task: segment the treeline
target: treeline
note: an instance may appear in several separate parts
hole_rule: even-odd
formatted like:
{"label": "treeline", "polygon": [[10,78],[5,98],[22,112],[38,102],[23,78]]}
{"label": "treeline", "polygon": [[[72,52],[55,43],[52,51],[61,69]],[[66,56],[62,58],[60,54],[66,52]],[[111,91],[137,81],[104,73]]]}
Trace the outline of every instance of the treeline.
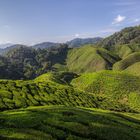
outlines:
{"label": "treeline", "polygon": [[22,45],[18,45],[13,49],[12,49],[4,56],[0,56],[0,79],[32,79],[50,70],[54,70],[52,67],[53,65],[57,63],[62,64],[64,63],[67,55],[68,50],[68,46],[65,44],[61,44],[57,47],[53,47],[48,49],[37,49],[37,50],[30,47],[27,47]]}
{"label": "treeline", "polygon": [[127,44],[140,44],[140,26],[136,26],[134,27],[128,27],[119,32],[117,32],[110,36],[104,39],[100,42],[99,41],[98,45],[103,47],[109,50],[112,50],[114,47],[115,46]]}

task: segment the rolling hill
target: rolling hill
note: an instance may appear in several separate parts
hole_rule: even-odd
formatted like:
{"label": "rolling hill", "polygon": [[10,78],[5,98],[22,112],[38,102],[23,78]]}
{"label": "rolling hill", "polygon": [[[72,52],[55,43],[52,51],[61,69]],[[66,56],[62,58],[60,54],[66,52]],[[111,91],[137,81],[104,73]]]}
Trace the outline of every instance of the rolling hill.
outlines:
{"label": "rolling hill", "polygon": [[100,42],[99,41],[98,45],[103,47],[109,50],[113,50],[115,49],[114,47],[119,45],[130,44],[140,44],[140,26],[136,26],[134,27],[129,27],[125,28],[119,32],[117,32],[110,36],[104,39]]}
{"label": "rolling hill", "polygon": [[[49,105],[56,105],[75,106],[94,107],[98,104],[98,97],[94,97],[94,95],[85,93],[73,88],[64,82],[64,78],[61,79],[63,80],[58,79],[59,75],[48,73],[43,75],[42,75],[34,80],[25,81],[21,80],[0,80],[0,110],[4,110],[20,108],[24,108],[30,106]],[[89,100],[89,102],[85,101]]]}
{"label": "rolling hill", "polygon": [[68,54],[66,62],[68,67],[69,71],[78,72],[76,73],[89,72],[93,72],[101,70],[110,69],[112,69],[112,66],[119,58],[114,55],[113,55],[108,51],[102,48],[98,48],[92,45],[87,45],[79,48],[71,49]]}
{"label": "rolling hill", "polygon": [[128,67],[123,71],[126,72],[127,72],[134,75],[139,76],[140,76],[140,62],[137,62],[133,64]]}
{"label": "rolling hill", "polygon": [[50,105],[55,105],[76,106],[98,108],[118,111],[133,112],[139,112],[140,104],[139,105],[140,98],[139,94],[140,90],[139,88],[140,78],[132,75],[121,73],[117,73],[109,71],[105,71],[103,72],[94,73],[88,74],[84,74],[77,78],[76,79],[77,75],[70,73],[48,73],[40,76],[33,80],[28,80],[30,81],[24,80],[0,80],[0,110],[14,109],[19,108],[24,108],[29,106]]}
{"label": "rolling hill", "polygon": [[119,61],[113,65],[113,70],[124,70],[130,66],[138,62],[140,62],[140,52],[136,52],[134,53],[133,53],[129,55],[125,58],[120,61]]}
{"label": "rolling hill", "polygon": [[102,106],[107,106],[111,109],[114,108],[119,111],[125,111],[130,109],[139,111],[140,105],[140,90],[139,86],[140,82],[140,78],[139,77],[128,74],[122,72],[106,71],[101,71],[103,72],[91,73],[87,74],[89,73],[84,74],[77,78],[72,80],[71,84],[77,89],[90,93],[92,93],[96,95],[100,95],[101,99],[101,100],[108,101]]}
{"label": "rolling hill", "polygon": [[32,46],[31,47],[35,49],[44,49],[48,48],[59,47],[60,45],[60,43],[47,42],[43,42],[43,43],[36,44]]}
{"label": "rolling hill", "polygon": [[57,44],[52,47],[53,44],[49,43],[50,47],[48,48],[46,43],[40,44],[34,48],[21,45],[16,45],[3,56],[0,56],[0,135],[0,139],[5,140],[47,140],[91,140],[95,139],[100,140],[105,140],[112,139],[116,140],[120,139],[129,140],[139,140],[140,136],[140,74],[139,70],[140,66],[140,44],[139,40],[140,26],[126,28],[125,29],[107,38],[103,39],[100,43],[81,46],[87,40],[81,40],[77,43],[80,47],[79,47],[74,44],[76,40],[71,44],[76,48],[71,48],[66,44]]}
{"label": "rolling hill", "polygon": [[[66,71],[78,73],[93,72],[104,70],[123,70],[132,65],[136,62],[139,62],[138,53],[140,52],[139,35],[140,30],[139,26],[135,26],[137,27],[132,27],[126,28],[121,31],[114,34],[102,40],[101,38],[78,39],[68,42],[70,43],[78,41],[81,47],[75,48],[70,48],[70,46],[66,44],[53,43],[49,42],[45,42],[37,45],[33,47],[29,47],[22,45],[15,45],[11,48],[11,47],[6,49],[10,49],[4,56],[0,58],[0,70],[1,68],[0,78],[11,79],[32,79],[40,75],[49,71]],[[91,41],[99,41],[97,44],[83,45]],[[34,49],[36,48],[42,48],[40,49]]]}
{"label": "rolling hill", "polygon": [[42,107],[32,107],[25,109],[16,110],[10,111],[5,111],[0,113],[0,118],[1,122],[0,129],[0,139],[5,140],[60,140],[64,139],[65,140],[91,140],[95,139],[100,140],[104,139],[105,140],[112,139],[116,140],[121,139],[126,140],[133,140],[131,139],[139,140],[140,134],[140,115],[136,114],[118,113],[109,111],[93,109],[81,108],[77,108],[61,106],[46,106]]}

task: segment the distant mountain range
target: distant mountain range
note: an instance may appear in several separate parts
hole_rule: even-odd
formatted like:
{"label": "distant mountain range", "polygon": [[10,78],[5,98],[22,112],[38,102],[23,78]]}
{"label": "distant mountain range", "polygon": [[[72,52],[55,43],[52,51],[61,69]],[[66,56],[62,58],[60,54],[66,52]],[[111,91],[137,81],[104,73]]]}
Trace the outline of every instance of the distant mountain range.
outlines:
{"label": "distant mountain range", "polygon": [[[15,48],[17,48],[22,46],[24,45],[16,44],[15,45],[13,44],[9,45],[11,44],[7,45],[6,44],[4,45],[0,45],[3,46],[3,48],[0,48],[0,55],[4,55],[5,54],[11,50]],[[5,46],[6,47],[4,47],[4,46]]]}
{"label": "distant mountain range", "polygon": [[79,47],[85,45],[91,44],[95,44],[101,41],[102,40],[104,39],[100,37],[96,37],[94,38],[76,38],[70,41],[66,42],[66,45],[67,43],[69,47],[72,48]]}
{"label": "distant mountain range", "polygon": [[30,79],[34,78],[39,75],[49,71],[69,71],[78,73],[89,72],[94,72],[102,70],[121,70],[125,71],[134,72],[135,68],[135,74],[140,75],[139,69],[140,65],[140,41],[139,43],[140,35],[140,26],[135,26],[137,27],[132,27],[126,28],[121,31],[114,34],[104,39],[100,38],[89,39],[75,39],[64,44],[47,42],[41,43],[33,46],[15,45],[2,49],[1,50],[1,54],[6,54],[0,57],[1,67],[0,76],[1,78],[26,79]]}
{"label": "distant mountain range", "polygon": [[[75,48],[85,45],[89,44],[93,44],[97,43],[103,39],[100,37],[96,37],[94,38],[76,38],[70,41],[68,41],[65,43],[63,44],[67,44],[69,48]],[[40,49],[51,48],[56,47],[60,47],[62,43],[47,42],[43,42],[43,43],[36,44],[32,46],[29,46],[35,49],[39,49],[40,47]],[[21,45],[15,44],[1,44],[0,47],[0,53],[1,55],[4,54],[9,51],[9,50],[19,46]]]}
{"label": "distant mountain range", "polygon": [[33,48],[38,49],[38,48],[43,49],[52,47],[56,47],[61,43],[48,42],[44,42],[42,43],[36,44],[32,46]]}
{"label": "distant mountain range", "polygon": [[9,47],[13,45],[12,43],[7,43],[5,44],[0,44],[0,49],[3,49]]}
{"label": "distant mountain range", "polygon": [[[100,37],[96,37],[94,38],[76,38],[70,41],[68,41],[64,44],[67,44],[70,48],[74,48],[89,44],[93,44],[97,43],[102,40],[104,39]],[[42,49],[46,48],[55,47],[59,46],[61,43],[46,42],[42,42],[44,43],[40,43],[33,46],[32,47],[36,49],[41,48]]]}

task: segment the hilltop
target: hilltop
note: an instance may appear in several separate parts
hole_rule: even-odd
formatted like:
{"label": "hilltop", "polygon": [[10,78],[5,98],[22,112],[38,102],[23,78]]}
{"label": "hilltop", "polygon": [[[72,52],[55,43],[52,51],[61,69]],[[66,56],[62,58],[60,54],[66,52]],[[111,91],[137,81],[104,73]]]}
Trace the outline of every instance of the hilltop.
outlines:
{"label": "hilltop", "polygon": [[119,45],[130,44],[140,44],[140,26],[136,26],[134,27],[129,27],[125,28],[119,32],[117,32],[110,36],[104,39],[100,42],[99,41],[98,45],[103,47],[109,50],[111,50],[115,49],[114,47]]}
{"label": "hilltop", "polygon": [[66,42],[66,45],[67,43],[69,47],[72,48],[80,47],[86,45],[92,44],[93,45],[101,41],[103,38],[99,37],[94,37],[96,38],[76,38],[72,40]]}

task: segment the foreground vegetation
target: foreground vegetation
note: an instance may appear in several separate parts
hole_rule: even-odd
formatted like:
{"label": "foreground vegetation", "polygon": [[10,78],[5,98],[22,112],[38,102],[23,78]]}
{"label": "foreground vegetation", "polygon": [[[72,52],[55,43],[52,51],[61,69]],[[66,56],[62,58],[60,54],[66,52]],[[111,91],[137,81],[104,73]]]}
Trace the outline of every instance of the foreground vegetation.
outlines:
{"label": "foreground vegetation", "polygon": [[122,72],[108,71],[101,71],[103,72],[91,73],[86,73],[77,78],[72,80],[71,84],[76,88],[85,92],[100,96],[100,101],[101,99],[103,104],[100,107],[104,108],[107,107],[107,109],[115,110],[120,111],[140,111],[140,86],[139,88],[140,82],[140,77],[139,77]]}
{"label": "foreground vegetation", "polygon": [[0,123],[1,121],[0,130],[0,139],[5,140],[19,140],[17,139],[26,140],[89,140],[94,139],[103,140],[120,140],[118,139],[125,140],[139,140],[140,134],[140,114],[128,114],[105,111],[92,109],[80,108],[76,108],[60,106],[55,107],[55,106],[51,107],[51,106],[47,107],[45,106],[43,107],[32,107],[25,109],[6,111],[0,113]]}
{"label": "foreground vegetation", "polygon": [[52,105],[78,106],[85,107],[90,107],[113,110],[117,111],[130,112],[140,112],[140,95],[139,97],[140,89],[139,85],[140,83],[140,79],[139,77],[120,72],[104,71],[103,72],[91,73],[87,73],[80,76],[73,73],[64,72],[60,73],[48,73],[44,74],[33,80],[0,80],[0,110],[6,110],[20,108],[25,108],[29,106]]}
{"label": "foreground vegetation", "polygon": [[98,97],[99,96],[95,97],[92,94],[83,92],[80,91],[75,89],[67,83],[65,83],[66,81],[61,80],[59,75],[54,74],[50,73],[48,73],[39,77],[34,80],[27,81],[19,80],[1,80],[0,83],[0,110],[14,109],[17,108],[24,108],[28,106],[50,105],[57,105],[76,106],[95,107],[96,107],[96,104],[99,104]]}

